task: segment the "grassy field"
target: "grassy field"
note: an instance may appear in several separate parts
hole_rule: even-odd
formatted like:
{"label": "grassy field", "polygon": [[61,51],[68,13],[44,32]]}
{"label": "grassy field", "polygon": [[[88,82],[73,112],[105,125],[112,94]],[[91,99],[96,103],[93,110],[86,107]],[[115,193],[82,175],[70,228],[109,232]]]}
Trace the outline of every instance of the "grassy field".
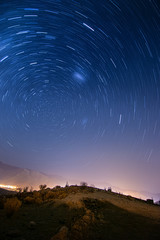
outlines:
{"label": "grassy field", "polygon": [[25,193],[19,193],[15,196],[1,196],[0,201],[0,240],[7,240],[11,239],[24,240],[62,240],[114,240],[118,239],[129,240],[147,239],[160,240],[160,207],[132,197],[85,186],[71,186],[63,188],[43,189],[41,191],[37,191]]}

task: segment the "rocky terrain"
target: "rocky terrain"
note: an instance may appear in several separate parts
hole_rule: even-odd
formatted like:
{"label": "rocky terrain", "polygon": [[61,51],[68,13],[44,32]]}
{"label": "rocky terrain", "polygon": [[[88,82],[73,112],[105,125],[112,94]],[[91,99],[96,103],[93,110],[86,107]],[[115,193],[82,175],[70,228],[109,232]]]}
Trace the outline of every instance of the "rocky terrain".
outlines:
{"label": "rocky terrain", "polygon": [[143,239],[147,240],[152,239],[156,240],[160,239],[160,206],[153,204],[152,201],[145,201],[113,192],[85,186],[67,186],[63,188],[58,186],[51,189],[46,187],[44,184],[39,191],[17,193],[17,195],[0,197],[0,220],[1,224],[0,233],[0,239],[8,240],[11,239],[23,240],[28,239],[33,240],[37,240],[41,239],[46,240],[98,240],[133,239]]}

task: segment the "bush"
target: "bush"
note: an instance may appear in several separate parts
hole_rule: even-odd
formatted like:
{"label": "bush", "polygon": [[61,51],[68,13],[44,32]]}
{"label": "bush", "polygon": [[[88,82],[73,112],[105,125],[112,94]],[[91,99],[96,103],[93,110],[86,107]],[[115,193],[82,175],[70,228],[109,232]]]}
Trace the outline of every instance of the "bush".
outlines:
{"label": "bush", "polygon": [[53,199],[55,197],[55,193],[53,193],[50,189],[45,195],[45,199],[48,200],[49,199]]}
{"label": "bush", "polygon": [[22,204],[20,200],[19,201],[16,197],[14,198],[8,198],[4,204],[4,208],[6,212],[7,217],[11,217],[14,213],[18,211]]}
{"label": "bush", "polygon": [[147,199],[146,202],[150,204],[154,204],[153,199]]}
{"label": "bush", "polygon": [[24,198],[24,202],[28,204],[33,204],[35,201],[36,200],[32,197],[28,196]]}
{"label": "bush", "polygon": [[155,204],[160,205],[160,200],[155,203]]}
{"label": "bush", "polygon": [[19,188],[17,189],[19,193],[22,193],[23,189],[21,188]]}
{"label": "bush", "polygon": [[28,196],[24,198],[24,202],[27,204],[40,204],[44,201],[39,197],[32,197]]}
{"label": "bush", "polygon": [[37,191],[33,191],[33,197],[36,198],[40,198],[41,196],[40,192]]}
{"label": "bush", "polygon": [[63,192],[59,194],[58,194],[57,198],[59,199],[63,199],[67,197],[68,194],[64,192]]}
{"label": "bush", "polygon": [[29,187],[27,186],[23,188],[23,192],[26,193],[28,192]]}
{"label": "bush", "polygon": [[67,180],[65,187],[69,187],[68,181]]}
{"label": "bush", "polygon": [[89,187],[88,190],[88,192],[92,193],[95,192],[95,189],[91,187]]}
{"label": "bush", "polygon": [[46,189],[47,185],[45,184],[43,185],[39,185],[40,190],[42,190]]}
{"label": "bush", "polygon": [[39,204],[38,205],[42,203],[43,202],[41,198],[38,198],[34,199],[35,204]]}
{"label": "bush", "polygon": [[129,195],[128,195],[125,197],[129,200],[133,200],[133,197]]}
{"label": "bush", "polygon": [[112,192],[112,188],[110,187],[108,187],[108,192]]}
{"label": "bush", "polygon": [[86,182],[82,182],[81,181],[80,186],[85,187],[89,186],[88,185]]}

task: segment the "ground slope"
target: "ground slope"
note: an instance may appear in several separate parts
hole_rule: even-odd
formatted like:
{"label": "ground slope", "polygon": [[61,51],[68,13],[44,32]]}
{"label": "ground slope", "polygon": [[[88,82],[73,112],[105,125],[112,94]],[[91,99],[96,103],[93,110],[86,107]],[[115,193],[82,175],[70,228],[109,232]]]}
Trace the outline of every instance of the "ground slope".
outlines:
{"label": "ground slope", "polygon": [[48,189],[37,192],[25,193],[18,194],[17,197],[22,203],[21,208],[12,217],[7,217],[5,209],[0,209],[0,220],[1,224],[0,229],[0,239],[7,240],[11,239],[24,240],[24,239],[37,240],[41,239],[46,240],[96,240],[109,240],[121,239],[134,240],[141,239],[149,240],[153,239],[156,240],[160,239],[160,207],[153,204],[149,204],[144,201],[133,198],[132,197],[88,187],[71,186],[71,187]]}

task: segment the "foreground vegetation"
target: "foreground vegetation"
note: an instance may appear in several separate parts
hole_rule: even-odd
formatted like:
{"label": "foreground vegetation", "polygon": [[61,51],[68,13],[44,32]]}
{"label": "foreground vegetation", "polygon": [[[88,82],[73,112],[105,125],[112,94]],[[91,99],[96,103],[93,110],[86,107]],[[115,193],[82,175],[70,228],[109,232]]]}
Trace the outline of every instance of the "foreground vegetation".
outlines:
{"label": "foreground vegetation", "polygon": [[28,192],[28,189],[13,195],[1,196],[0,199],[0,220],[1,224],[0,231],[0,239],[7,240],[12,239],[23,240],[27,239],[34,240],[44,239],[42,240],[68,240],[103,240],[128,239],[126,240],[149,239],[160,239],[160,215],[154,213],[160,213],[160,206],[156,206],[150,201],[147,202],[142,200],[112,192],[110,188],[109,191],[97,189],[92,187],[88,187],[84,184],[81,186],[66,186],[64,189],[59,186],[52,189],[46,188],[46,185],[41,185],[39,191],[34,191]]}

